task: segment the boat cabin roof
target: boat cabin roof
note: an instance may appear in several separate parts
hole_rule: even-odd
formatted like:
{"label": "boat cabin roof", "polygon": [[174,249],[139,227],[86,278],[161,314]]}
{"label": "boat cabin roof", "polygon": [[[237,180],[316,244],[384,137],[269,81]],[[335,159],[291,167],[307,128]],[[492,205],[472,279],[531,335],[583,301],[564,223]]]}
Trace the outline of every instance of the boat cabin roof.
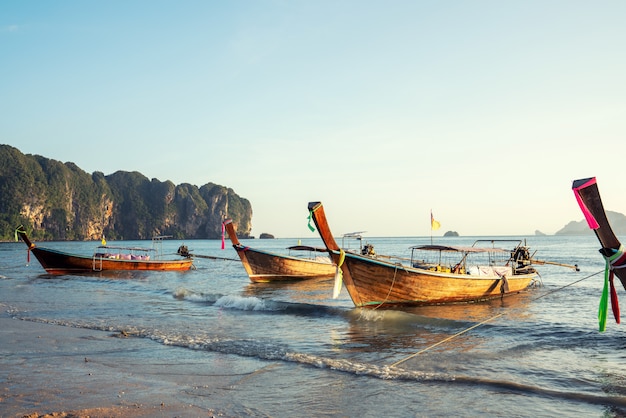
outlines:
{"label": "boat cabin roof", "polygon": [[287,247],[288,250],[309,251],[320,252],[327,252],[329,251],[325,248],[321,247],[317,247],[302,245],[297,245],[293,246]]}
{"label": "boat cabin roof", "polygon": [[508,253],[511,251],[493,247],[478,247],[456,246],[434,245],[420,245],[411,247],[409,248],[413,250],[438,251],[451,252],[474,253],[489,252]]}
{"label": "boat cabin roof", "polygon": [[[149,252],[159,252],[159,249],[155,248],[141,247],[114,246],[106,245],[101,245],[96,248],[99,249],[110,250],[134,251],[139,251],[148,253]],[[168,238],[172,238],[172,235],[161,235],[152,237],[152,242],[153,246],[158,245],[160,248],[162,245],[162,241]]]}
{"label": "boat cabin roof", "polygon": [[155,251],[157,250],[152,248],[136,247],[131,247],[115,246],[101,245],[96,248],[101,249],[105,249],[109,250],[112,249],[116,250],[137,251],[142,251],[146,252]]}
{"label": "boat cabin roof", "polygon": [[346,238],[361,238],[363,233],[368,232],[366,231],[355,231],[357,232],[352,232],[343,234],[343,237]]}

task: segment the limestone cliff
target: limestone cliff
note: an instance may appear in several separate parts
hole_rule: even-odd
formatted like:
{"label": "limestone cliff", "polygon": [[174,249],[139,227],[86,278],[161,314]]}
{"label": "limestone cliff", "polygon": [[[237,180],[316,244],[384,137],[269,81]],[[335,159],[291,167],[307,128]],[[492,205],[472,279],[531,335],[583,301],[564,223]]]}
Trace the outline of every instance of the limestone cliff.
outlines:
{"label": "limestone cliff", "polygon": [[187,183],[175,185],[170,181],[150,180],[139,172],[119,171],[106,176],[99,171],[89,175],[71,162],[63,163],[37,155],[23,154],[15,148],[0,144],[0,239],[12,239],[15,227],[20,224],[24,225],[34,239],[63,240],[99,240],[104,235],[108,239],[149,239],[156,235],[170,235],[180,239],[212,239],[221,237],[221,221],[228,217],[235,221],[242,236],[249,236],[251,229],[252,208],[249,201],[237,195],[232,189],[211,183],[198,187]]}

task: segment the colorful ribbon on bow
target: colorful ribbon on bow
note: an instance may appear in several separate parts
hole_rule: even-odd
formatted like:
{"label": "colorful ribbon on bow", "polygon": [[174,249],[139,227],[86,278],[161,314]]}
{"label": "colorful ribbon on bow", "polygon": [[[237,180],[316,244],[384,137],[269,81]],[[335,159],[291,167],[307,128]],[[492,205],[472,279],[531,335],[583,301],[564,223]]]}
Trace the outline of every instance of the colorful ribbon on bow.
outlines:
{"label": "colorful ribbon on bow", "polygon": [[624,248],[621,244],[618,250],[610,249],[614,253],[609,256],[604,255],[606,262],[604,285],[600,303],[598,315],[600,332],[604,332],[606,328],[606,322],[608,314],[608,306],[609,292],[610,294],[611,306],[613,314],[617,323],[620,324],[620,312],[617,294],[614,284],[614,269],[626,268],[626,255],[624,252]]}
{"label": "colorful ribbon on bow", "polygon": [[336,299],[339,295],[342,285],[342,272],[341,267],[345,259],[345,253],[343,249],[340,249],[340,254],[338,264],[337,262],[336,272],[333,290],[333,299]]}
{"label": "colorful ribbon on bow", "polygon": [[597,221],[589,210],[586,205],[583,201],[580,195],[580,191],[585,188],[593,185],[597,183],[595,177],[590,179],[585,183],[573,189],[575,196],[577,202],[588,224],[589,228],[595,230],[599,228],[599,225]]}
{"label": "colorful ribbon on bow", "polygon": [[[23,226],[21,224],[15,231],[15,240],[16,242],[19,240],[18,237],[18,233],[26,233],[26,232]],[[29,265],[30,261],[30,255],[31,249],[34,245],[31,244],[27,250],[27,262]]]}
{"label": "colorful ribbon on bow", "polygon": [[225,248],[225,226],[224,222],[222,222],[221,229],[221,249],[224,250]]}

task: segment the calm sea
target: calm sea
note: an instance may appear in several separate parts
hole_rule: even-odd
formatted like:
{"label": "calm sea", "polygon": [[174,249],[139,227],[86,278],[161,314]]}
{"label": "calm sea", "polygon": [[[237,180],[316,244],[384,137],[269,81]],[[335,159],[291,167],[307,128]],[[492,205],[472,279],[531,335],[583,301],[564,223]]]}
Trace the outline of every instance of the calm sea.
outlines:
{"label": "calm sea", "polygon": [[[338,299],[332,299],[332,281],[285,284],[251,284],[229,241],[221,251],[219,241],[184,241],[193,253],[235,260],[196,259],[194,271],[138,273],[127,279],[47,275],[33,257],[27,266],[24,243],[0,243],[0,304],[2,316],[116,333],[123,331],[135,337],[123,340],[130,346],[139,340],[158,346],[159,350],[124,351],[125,360],[131,354],[144,364],[179,365],[178,373],[224,381],[222,390],[196,385],[177,394],[184,402],[231,416],[515,416],[525,417],[580,416],[605,417],[626,415],[626,331],[609,316],[607,332],[598,333],[597,312],[602,287],[604,263],[592,233],[583,237],[533,236],[525,238],[537,259],[580,266],[580,272],[552,265],[538,266],[543,286],[520,295],[484,303],[388,310],[355,309],[344,288]],[[366,238],[379,253],[409,256],[409,246],[431,242],[430,238]],[[53,242],[39,245],[75,253],[91,254],[97,243]],[[281,252],[298,239],[246,240],[243,244]],[[475,237],[437,238],[438,242],[472,245]],[[225,364],[241,373],[238,377],[217,375]],[[165,242],[165,252],[174,253],[182,241]],[[127,241],[115,245],[149,246],[149,242]],[[302,244],[321,245],[319,239],[302,239]],[[618,295],[626,302],[625,291],[618,282]]]}

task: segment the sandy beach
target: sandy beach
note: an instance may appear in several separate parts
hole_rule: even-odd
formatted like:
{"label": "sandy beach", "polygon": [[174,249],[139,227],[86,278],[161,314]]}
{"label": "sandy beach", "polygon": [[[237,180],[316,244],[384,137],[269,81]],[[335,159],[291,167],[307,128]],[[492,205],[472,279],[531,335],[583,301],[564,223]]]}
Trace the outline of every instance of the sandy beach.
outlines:
{"label": "sandy beach", "polygon": [[[6,318],[0,318],[0,418],[17,417],[92,417],[190,417],[225,416],[220,413],[181,402],[176,396],[186,386],[197,384],[207,385],[207,379],[196,383],[193,378],[176,373],[174,365],[162,364],[157,371],[154,364],[147,366],[128,360],[128,367],[120,366],[120,352],[129,351],[159,349],[157,344],[119,334]],[[114,353],[117,360],[112,365],[108,359],[108,353]]]}

